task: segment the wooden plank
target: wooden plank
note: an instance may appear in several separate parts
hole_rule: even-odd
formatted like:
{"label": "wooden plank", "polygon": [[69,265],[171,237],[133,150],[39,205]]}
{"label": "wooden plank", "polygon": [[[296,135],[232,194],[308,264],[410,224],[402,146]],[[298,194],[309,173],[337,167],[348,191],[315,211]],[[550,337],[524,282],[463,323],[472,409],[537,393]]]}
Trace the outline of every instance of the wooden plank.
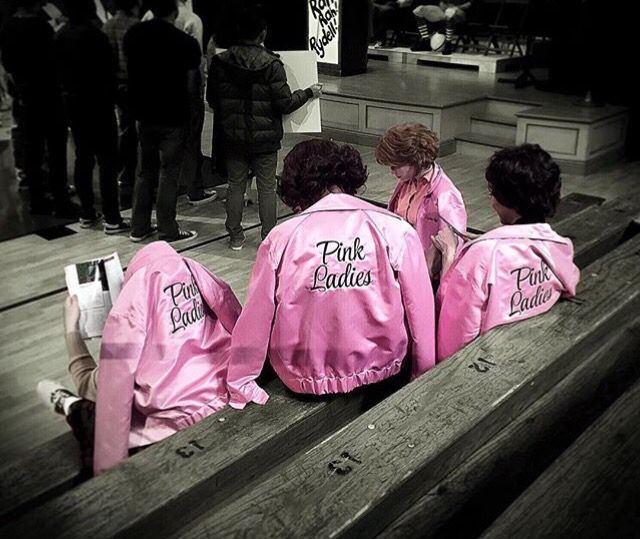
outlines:
{"label": "wooden plank", "polygon": [[[194,537],[243,535],[248,532],[259,537],[295,536],[370,536],[380,531],[502,429],[511,419],[524,411],[579,364],[607,334],[636,313],[640,305],[640,238],[634,238],[588,268],[579,291],[585,303],[563,302],[545,315],[491,331],[424,376],[394,394],[321,444],[289,462],[269,478],[226,506],[211,511],[175,535]],[[344,473],[335,473],[337,460]]]}
{"label": "wooden plank", "polygon": [[384,538],[427,537],[476,537],[565,449],[618,397],[640,376],[640,323],[635,320],[632,325],[623,327],[605,341],[571,373],[522,414],[514,419],[496,436],[477,451],[457,469],[434,487],[406,512],[379,535]]}
{"label": "wooden plank", "polygon": [[562,198],[557,211],[553,218],[549,219],[550,224],[554,224],[575,216],[581,212],[593,206],[600,205],[605,202],[605,199],[601,197],[596,197],[581,193],[577,193],[570,193]]}
{"label": "wooden plank", "polygon": [[[215,242],[209,245],[192,249],[189,254],[197,260],[211,268],[219,275],[226,279],[236,291],[241,299],[243,298],[253,260],[253,249],[246,249],[238,253],[229,252],[224,242]],[[22,486],[26,492],[34,489],[38,491],[44,488],[39,482],[40,477],[36,475]],[[251,245],[259,241],[259,232],[255,230],[247,235],[247,244]],[[41,417],[40,421],[50,421],[47,410],[41,409],[37,415]],[[65,481],[65,474],[70,476],[74,473],[61,466],[60,470],[65,472],[59,479],[60,483]],[[53,341],[60,345],[60,349],[56,355],[62,356],[64,352],[62,339],[58,341]],[[52,323],[43,323],[44,327],[52,327]],[[47,340],[51,338],[44,334],[40,336]],[[40,365],[43,358],[36,358]],[[56,309],[57,305],[53,305],[48,309]],[[54,318],[58,312],[53,312]],[[580,246],[576,245],[579,253]],[[19,347],[15,352],[19,354]],[[29,425],[22,425],[25,429]],[[27,433],[32,431],[27,428]],[[39,419],[33,416],[33,420]],[[8,330],[13,331],[9,326]]]}
{"label": "wooden plank", "polygon": [[245,411],[227,409],[147,449],[105,474],[89,481],[1,529],[6,536],[37,537],[43,527],[52,531],[53,536],[76,537],[112,537],[118,534],[155,536],[187,524],[196,514],[227,500],[258,476],[266,473],[287,458],[311,446],[358,415],[365,408],[387,395],[384,389],[376,395],[362,390],[330,398],[294,396],[275,378],[265,386],[270,395],[269,406],[251,407]]}
{"label": "wooden plank", "polygon": [[576,248],[575,261],[578,266],[583,267],[602,256],[628,236],[630,226],[634,218],[640,214],[640,191],[636,190],[638,196],[624,197],[609,201],[601,205],[590,208],[588,212],[581,212],[557,224],[554,228],[558,234],[571,238]]}
{"label": "wooden plank", "polygon": [[52,440],[33,449],[29,448],[23,457],[0,469],[0,523],[6,522],[24,512],[73,487],[79,479],[80,463],[80,457],[78,445],[72,434],[68,432]]}
{"label": "wooden plank", "polygon": [[512,537],[637,537],[640,523],[640,382],[636,384],[622,396],[566,451],[557,460],[484,534],[483,538]]}

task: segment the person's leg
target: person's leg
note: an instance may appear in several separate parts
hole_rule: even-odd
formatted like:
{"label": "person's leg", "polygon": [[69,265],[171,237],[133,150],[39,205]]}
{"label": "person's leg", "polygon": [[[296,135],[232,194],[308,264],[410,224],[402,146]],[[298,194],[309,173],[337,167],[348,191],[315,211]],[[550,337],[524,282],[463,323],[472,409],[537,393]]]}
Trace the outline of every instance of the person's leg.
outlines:
{"label": "person's leg", "polygon": [[276,183],[277,151],[266,154],[257,154],[252,156],[251,165],[256,177],[258,196],[259,212],[262,230],[261,235],[263,240],[275,225],[277,220]]}
{"label": "person's leg", "polygon": [[39,109],[33,103],[23,102],[22,133],[24,140],[24,171],[30,199],[30,209],[32,214],[50,213],[51,207],[45,196],[42,169],[45,145],[45,132],[43,120],[39,116]]}
{"label": "person's leg", "polygon": [[82,478],[91,477],[93,468],[94,439],[95,423],[95,402],[81,398],[54,380],[42,380],[37,387],[37,393],[44,404],[57,414],[64,415],[78,443],[82,461]]}
{"label": "person's leg", "polygon": [[204,106],[203,102],[199,100],[197,104],[194,104],[194,109],[185,142],[184,157],[182,164],[180,176],[182,181],[187,187],[188,199],[190,203],[196,203],[205,200],[211,200],[215,197],[205,195],[202,172],[202,164],[203,160],[201,148],[202,131],[204,124]]}
{"label": "person's leg", "polygon": [[94,206],[93,179],[93,173],[95,149],[94,140],[94,131],[101,127],[95,126],[96,120],[95,113],[80,103],[68,100],[66,104],[67,117],[70,125],[75,148],[74,182],[81,205],[81,226],[90,226],[95,223],[97,216]]}
{"label": "person's leg", "polygon": [[105,225],[119,225],[122,221],[119,209],[117,174],[117,146],[118,138],[116,117],[112,106],[106,105],[99,111],[100,105],[96,104],[96,121],[94,125],[94,133],[99,172],[100,188]]}
{"label": "person's leg", "polygon": [[82,474],[86,477],[91,477],[93,473],[94,439],[95,439],[95,403],[85,399],[79,399],[70,405],[68,411],[65,415],[68,424],[71,428],[80,450],[82,466]]}
{"label": "person's leg", "polygon": [[47,159],[49,174],[49,188],[53,195],[56,212],[57,216],[76,217],[78,209],[70,200],[67,181],[67,148],[68,132],[66,119],[64,115],[62,101],[54,100],[48,110],[46,127]]}
{"label": "person's leg", "polygon": [[249,163],[246,155],[234,154],[226,155],[226,167],[228,178],[228,186],[226,204],[226,208],[227,216],[225,226],[229,233],[232,246],[237,245],[241,246],[244,239],[244,233],[242,227],[242,220],[244,204],[244,194],[246,190],[247,178],[249,170]]}
{"label": "person's leg", "polygon": [[123,87],[118,90],[117,103],[117,107],[119,131],[119,163],[120,169],[119,181],[122,187],[132,190],[135,182],[138,157],[138,137],[135,120],[132,113],[128,97],[126,88]]}
{"label": "person's leg", "polygon": [[465,21],[466,17],[463,10],[456,8],[448,8],[445,12],[445,43],[442,54],[447,55],[451,54],[453,51],[453,40],[455,29],[458,25]]}
{"label": "person's leg", "polygon": [[134,192],[132,214],[132,230],[131,235],[132,239],[145,237],[151,230],[151,216],[153,201],[153,189],[157,182],[159,171],[159,138],[154,126],[141,122],[137,125],[139,137],[141,154],[141,173],[134,185]]}
{"label": "person's leg", "polygon": [[24,109],[20,101],[16,95],[13,95],[12,108],[12,115],[13,121],[11,129],[11,139],[13,151],[14,166],[18,180],[20,190],[28,189],[28,183],[26,182],[25,165],[26,161],[25,157],[26,147],[24,121],[25,123],[24,113]]}
{"label": "person's leg", "polygon": [[179,232],[179,227],[176,220],[176,208],[178,192],[178,178],[182,163],[187,127],[172,127],[164,126],[159,129],[160,168],[156,206],[156,212],[158,224],[158,229],[162,237],[166,239],[173,239],[177,237]]}

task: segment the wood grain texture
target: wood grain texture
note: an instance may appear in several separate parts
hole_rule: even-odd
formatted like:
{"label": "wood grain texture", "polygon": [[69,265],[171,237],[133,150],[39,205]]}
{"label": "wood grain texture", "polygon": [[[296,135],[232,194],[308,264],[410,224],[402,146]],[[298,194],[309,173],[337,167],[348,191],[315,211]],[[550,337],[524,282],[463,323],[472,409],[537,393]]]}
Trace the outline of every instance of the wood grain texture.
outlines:
{"label": "wood grain texture", "polygon": [[625,325],[604,341],[598,349],[585,358],[579,366],[522,414],[516,417],[501,431],[460,466],[428,492],[404,514],[381,533],[380,538],[475,537],[490,523],[595,419],[640,376],[640,323],[633,321],[632,325]]}
{"label": "wood grain texture", "polygon": [[[502,429],[513,417],[521,413],[564,377],[614,328],[638,311],[640,300],[640,238],[634,238],[588,268],[579,291],[584,303],[563,302],[545,315],[491,331],[427,374],[394,394],[320,445],[285,465],[273,477],[218,511],[212,511],[176,535],[194,537],[238,537],[248,534],[261,537],[369,536],[380,531]],[[329,465],[346,452],[356,460],[343,459],[351,473],[337,474]],[[496,365],[482,374],[472,367],[481,357]]]}
{"label": "wood grain texture", "polygon": [[11,537],[37,537],[45,529],[49,537],[112,537],[117,535],[154,537],[185,525],[197,514],[227,500],[256,478],[264,474],[290,456],[311,446],[358,415],[363,407],[371,404],[371,395],[362,390],[332,398],[298,397],[286,390],[277,379],[264,386],[271,396],[267,406],[253,406],[244,411],[228,409],[216,414],[136,455],[109,472],[85,483],[1,529],[2,534]]}
{"label": "wood grain texture", "polygon": [[566,451],[531,486],[481,537],[488,539],[502,537],[577,537],[586,538],[619,537],[637,537],[640,526],[640,383],[636,383],[630,390],[623,395]]}
{"label": "wood grain texture", "polygon": [[38,505],[60,493],[72,488],[79,476],[79,468],[80,456],[77,443],[70,431],[26,452],[23,457],[0,469],[0,523],[6,522],[21,513]]}

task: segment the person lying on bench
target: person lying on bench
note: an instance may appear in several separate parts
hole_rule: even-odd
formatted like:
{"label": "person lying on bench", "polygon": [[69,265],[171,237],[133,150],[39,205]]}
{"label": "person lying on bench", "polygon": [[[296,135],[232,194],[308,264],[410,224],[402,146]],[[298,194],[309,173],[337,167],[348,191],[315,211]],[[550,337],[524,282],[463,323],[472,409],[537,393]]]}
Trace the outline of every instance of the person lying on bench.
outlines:
{"label": "person lying on bench", "polygon": [[[68,297],[65,303],[65,323],[70,372],[78,391],[77,396],[53,381],[42,381],[37,392],[59,413],[64,413],[80,445],[84,467],[90,469],[92,460],[95,474],[104,472],[128,457],[130,450],[153,444],[223,408],[229,402],[225,379],[230,349],[231,333],[242,308],[230,287],[197,262],[183,257],[165,242],[153,242],[135,254],[126,272],[123,287],[108,316],[102,338],[99,367],[97,367],[78,331],[80,312],[76,296]],[[93,433],[95,421],[95,447]]]}
{"label": "person lying on bench", "polygon": [[280,198],[298,214],[275,227],[259,247],[249,286],[246,303],[234,331],[227,379],[232,407],[242,408],[249,402],[264,404],[269,396],[255,382],[268,355],[273,369],[287,387],[296,393],[319,394],[343,393],[398,375],[406,363],[415,378],[434,366],[435,358],[435,337],[433,296],[418,234],[398,216],[353,196],[368,177],[358,152],[351,145],[338,146],[334,141],[314,139],[298,143],[285,158],[280,187]]}
{"label": "person lying on bench", "polygon": [[438,361],[445,360],[480,335],[497,326],[523,320],[546,312],[562,297],[574,297],[580,273],[573,261],[573,245],[570,240],[555,233],[545,220],[554,215],[560,199],[561,181],[559,168],[548,153],[537,145],[526,144],[501,150],[493,155],[485,172],[492,207],[503,225],[465,244],[456,256],[457,235],[449,229],[441,230],[434,238],[434,242],[442,254],[442,280],[436,297],[439,311],[438,332]]}
{"label": "person lying on bench", "polygon": [[417,230],[426,257],[431,279],[436,280],[439,274],[439,253],[433,245],[432,237],[448,225],[457,230],[462,238],[466,232],[467,216],[463,199],[461,194],[436,160],[439,150],[439,141],[435,133],[420,123],[403,123],[390,128],[383,136],[376,147],[375,154],[378,163],[389,166],[398,183],[389,203],[388,209],[404,218]]}

